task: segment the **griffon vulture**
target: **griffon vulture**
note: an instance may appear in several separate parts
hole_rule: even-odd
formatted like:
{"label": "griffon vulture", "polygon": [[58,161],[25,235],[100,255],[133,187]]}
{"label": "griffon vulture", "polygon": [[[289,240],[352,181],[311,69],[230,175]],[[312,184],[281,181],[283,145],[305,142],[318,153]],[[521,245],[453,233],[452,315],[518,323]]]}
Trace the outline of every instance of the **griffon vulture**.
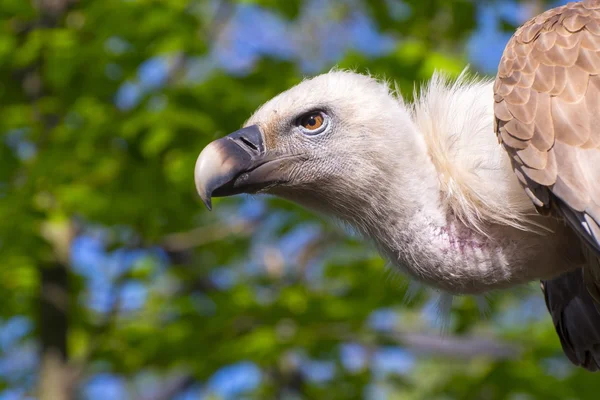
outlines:
{"label": "griffon vulture", "polygon": [[376,244],[382,255],[411,276],[434,287],[456,294],[476,294],[540,280],[547,304],[566,355],[575,364],[593,371],[600,367],[600,258],[600,1],[582,1],[550,10],[526,22],[511,38],[503,54],[495,82],[461,76],[454,83],[436,74],[409,105],[385,82],[352,72],[334,71],[306,80],[273,98],[257,110],[242,129],[209,144],[199,155],[195,169],[196,189],[208,208],[212,197],[246,193],[269,193],[343,220]]}

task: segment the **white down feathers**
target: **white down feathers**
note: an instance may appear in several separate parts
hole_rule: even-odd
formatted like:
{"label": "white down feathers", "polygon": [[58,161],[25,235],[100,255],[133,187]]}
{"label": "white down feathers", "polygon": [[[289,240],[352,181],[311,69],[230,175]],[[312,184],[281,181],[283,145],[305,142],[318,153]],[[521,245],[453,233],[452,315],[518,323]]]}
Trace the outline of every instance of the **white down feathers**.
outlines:
{"label": "white down feathers", "polygon": [[412,117],[426,143],[430,157],[438,173],[443,205],[467,226],[485,234],[485,223],[491,223],[510,226],[524,230],[532,229],[535,223],[526,220],[527,216],[535,212],[530,200],[525,196],[512,171],[509,159],[498,143],[493,132],[493,81],[468,77],[464,72],[456,81],[450,82],[444,75],[436,73],[418,94],[415,90],[415,101],[412,107]]}

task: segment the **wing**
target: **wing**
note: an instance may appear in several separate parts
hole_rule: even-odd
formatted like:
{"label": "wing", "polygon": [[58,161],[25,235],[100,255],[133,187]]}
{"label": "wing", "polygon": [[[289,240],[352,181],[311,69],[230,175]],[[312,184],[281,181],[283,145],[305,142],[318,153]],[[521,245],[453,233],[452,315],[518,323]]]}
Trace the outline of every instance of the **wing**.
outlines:
{"label": "wing", "polygon": [[600,368],[600,237],[600,1],[586,0],[550,10],[532,19],[518,29],[507,45],[501,61],[494,88],[496,134],[510,157],[514,171],[529,197],[540,211],[555,209],[589,246],[588,267],[542,282],[547,305],[565,353],[573,363],[593,371]]}
{"label": "wing", "polygon": [[519,28],[508,44],[501,60],[494,88],[495,100],[496,131],[499,139],[510,156],[514,170],[526,192],[538,208],[557,209],[565,219],[596,252],[600,253],[600,2],[588,0],[559,7],[535,17]]}

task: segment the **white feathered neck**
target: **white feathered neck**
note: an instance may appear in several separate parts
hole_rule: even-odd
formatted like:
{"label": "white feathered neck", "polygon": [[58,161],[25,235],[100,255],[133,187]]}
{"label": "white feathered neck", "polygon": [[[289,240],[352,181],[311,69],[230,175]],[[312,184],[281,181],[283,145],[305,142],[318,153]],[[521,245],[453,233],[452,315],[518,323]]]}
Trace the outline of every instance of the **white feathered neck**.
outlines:
{"label": "white feathered neck", "polygon": [[[575,267],[582,262],[579,246],[573,234],[556,220],[541,218],[519,184],[506,153],[497,140],[494,131],[492,82],[469,77],[463,74],[454,82],[437,73],[415,96],[413,104],[407,104],[397,95],[400,105],[409,111],[411,121],[404,128],[404,138],[414,135],[422,137],[425,149],[415,145],[412,154],[401,153],[390,142],[390,149],[381,154],[394,167],[383,174],[392,176],[391,189],[366,219],[362,214],[359,221],[354,223],[366,236],[374,239],[381,251],[394,263],[421,281],[453,293],[478,293],[525,283],[535,279],[546,278]],[[401,209],[407,198],[417,201],[416,207]],[[425,150],[429,159],[423,165],[419,154]],[[423,181],[406,179],[409,174],[417,174]],[[404,160],[391,162],[398,159],[399,153]],[[432,175],[426,171],[435,169]]]}
{"label": "white feathered neck", "polygon": [[493,130],[493,94],[492,81],[470,78],[464,73],[453,83],[443,75],[436,73],[420,92],[415,92],[415,101],[411,108],[413,120],[424,138],[432,161],[438,173],[443,204],[447,209],[467,226],[480,232],[486,232],[485,223],[492,223],[511,226],[520,229],[532,229],[533,225],[526,223],[526,216],[534,212],[531,202],[524,194],[514,175],[508,158],[496,140]]}
{"label": "white feathered neck", "polygon": [[[328,155],[297,169],[301,184],[273,188],[273,193],[335,217],[349,224],[366,237],[373,240],[382,253],[395,265],[423,282],[454,293],[478,293],[549,277],[574,267],[581,261],[579,240],[553,219],[540,219],[512,170],[508,156],[496,139],[494,127],[492,82],[462,76],[453,82],[438,73],[417,93],[413,103],[407,104],[388,84],[364,75],[343,71],[333,71],[304,81],[269,101],[254,114],[247,124],[260,124],[273,144],[280,140],[313,142],[288,133],[288,124],[278,123],[310,105],[331,107],[338,122],[334,135],[307,150]],[[555,234],[544,236],[551,229]]]}

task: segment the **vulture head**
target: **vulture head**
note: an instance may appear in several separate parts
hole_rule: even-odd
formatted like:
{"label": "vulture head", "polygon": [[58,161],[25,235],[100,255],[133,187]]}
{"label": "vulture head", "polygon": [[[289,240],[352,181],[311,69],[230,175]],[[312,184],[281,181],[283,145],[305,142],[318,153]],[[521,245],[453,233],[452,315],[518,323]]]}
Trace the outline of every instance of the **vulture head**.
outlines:
{"label": "vulture head", "polygon": [[[401,198],[409,199],[419,194],[424,183],[418,179],[418,169],[423,168],[426,154],[423,138],[419,136],[408,109],[386,84],[368,76],[344,71],[334,71],[305,81],[270,100],[256,111],[243,128],[208,145],[198,158],[195,169],[195,178],[197,190],[207,207],[211,208],[211,197],[232,195],[239,193],[265,193],[280,196],[316,210],[355,222],[375,217],[389,197],[407,177],[413,183],[402,186]],[[396,197],[394,207],[403,206]]]}

